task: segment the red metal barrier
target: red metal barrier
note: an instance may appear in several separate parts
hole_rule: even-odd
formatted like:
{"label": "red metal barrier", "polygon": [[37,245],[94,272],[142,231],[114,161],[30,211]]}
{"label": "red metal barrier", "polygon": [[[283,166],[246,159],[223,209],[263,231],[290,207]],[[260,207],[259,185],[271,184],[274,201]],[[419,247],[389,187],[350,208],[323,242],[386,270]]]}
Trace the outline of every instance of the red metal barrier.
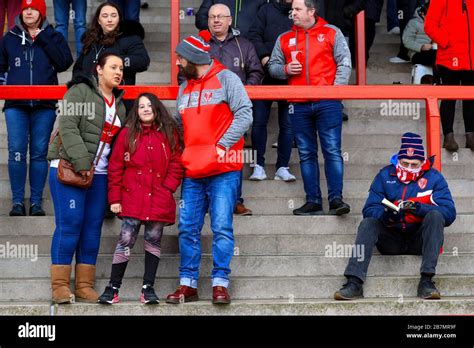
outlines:
{"label": "red metal barrier", "polygon": [[366,53],[365,30],[365,11],[362,11],[356,15],[355,31],[356,59],[356,73],[357,85],[366,85]]}
{"label": "red metal barrier", "polygon": [[[444,99],[450,100],[467,99],[474,99],[474,87],[440,86],[423,86],[417,85],[409,86],[378,85],[374,86],[333,86],[329,87],[307,86],[260,86],[246,87],[250,97],[259,100],[269,99],[274,100],[303,100],[319,98],[341,100],[385,100],[389,99],[400,100],[422,100],[426,101],[427,143],[427,151],[430,156],[436,155],[435,168],[441,171],[441,137],[440,116],[438,101]],[[16,100],[27,99],[62,99],[67,89],[63,86],[0,86],[0,100],[7,99]],[[175,100],[178,92],[178,86],[126,86],[122,87],[126,92],[125,99],[133,99],[143,92],[153,93],[163,100]],[[29,92],[25,96],[25,90]]]}
{"label": "red metal barrier", "polygon": [[171,68],[170,72],[171,76],[170,77],[171,85],[176,85],[179,83],[177,82],[178,68],[175,63],[177,58],[174,50],[178,44],[180,39],[180,0],[171,0],[171,6],[170,17],[171,23],[170,54],[170,58]]}

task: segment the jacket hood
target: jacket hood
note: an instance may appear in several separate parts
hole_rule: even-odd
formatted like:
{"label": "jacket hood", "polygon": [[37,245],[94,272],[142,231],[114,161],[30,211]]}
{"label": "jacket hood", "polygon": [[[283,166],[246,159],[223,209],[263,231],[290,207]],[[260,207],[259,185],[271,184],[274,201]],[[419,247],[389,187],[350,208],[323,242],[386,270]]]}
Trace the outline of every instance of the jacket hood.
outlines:
{"label": "jacket hood", "polygon": [[[23,41],[22,44],[24,45],[26,40],[27,40],[32,43],[32,39],[28,31],[23,25],[20,19],[21,14],[15,17],[15,21],[15,27],[9,31],[15,35],[22,37]],[[43,30],[47,28],[50,24],[46,18],[45,17],[41,25],[41,30]]]}
{"label": "jacket hood", "polygon": [[421,16],[420,12],[421,12],[422,7],[418,7],[415,11],[413,15],[413,18],[419,21],[424,22],[424,20]]}
{"label": "jacket hood", "polygon": [[[316,23],[310,28],[306,31],[310,31],[318,29],[328,24],[322,17],[318,17]],[[292,28],[293,31],[304,30],[304,29],[295,25],[293,25]]]}
{"label": "jacket hood", "polygon": [[[198,105],[197,112],[200,113],[201,107],[201,99],[202,91],[204,90],[206,82],[208,81],[216,75],[221,71],[225,69],[225,68],[219,61],[214,58],[211,59],[211,65],[210,63],[209,69],[201,78],[197,79],[187,80],[188,84],[189,87],[194,88],[194,86],[200,85],[199,90]],[[191,98],[189,98],[189,103],[191,100]]]}
{"label": "jacket hood", "polygon": [[[240,36],[240,30],[239,30],[235,28],[229,28],[229,32],[224,42],[232,40],[232,39]],[[217,43],[222,42],[213,35],[211,34],[211,41],[213,41]]]}
{"label": "jacket hood", "polygon": [[138,36],[143,40],[144,40],[145,36],[145,31],[142,25],[138,22],[130,20],[124,20],[120,22],[119,27],[120,35],[121,37]]}

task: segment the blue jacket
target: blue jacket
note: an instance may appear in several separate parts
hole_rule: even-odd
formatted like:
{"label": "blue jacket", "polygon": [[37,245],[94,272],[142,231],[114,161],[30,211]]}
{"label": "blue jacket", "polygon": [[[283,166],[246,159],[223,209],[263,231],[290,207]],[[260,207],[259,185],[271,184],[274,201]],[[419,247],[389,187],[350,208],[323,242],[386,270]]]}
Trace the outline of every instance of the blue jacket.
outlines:
{"label": "blue jacket", "polygon": [[[6,34],[0,42],[0,77],[6,85],[58,85],[57,73],[65,71],[72,65],[73,59],[71,52],[67,43],[63,36],[58,32],[45,20],[41,28],[42,30],[35,40],[33,41],[26,29],[24,29],[18,17],[16,19],[16,26]],[[45,100],[17,100],[19,101],[8,100],[5,104],[5,108],[14,107],[35,107],[39,106],[43,107],[54,108],[57,101]]]}
{"label": "blue jacket", "polygon": [[[400,214],[400,221],[387,227],[406,233],[414,232],[419,228],[423,218],[427,213],[433,210],[439,211],[443,216],[445,220],[445,226],[451,225],[454,221],[456,217],[456,212],[455,205],[446,181],[441,173],[435,169],[431,168],[422,175],[417,181],[406,184],[402,183],[398,178],[396,174],[396,166],[398,154],[391,158],[391,165],[385,167],[377,174],[372,183],[369,192],[369,196],[363,209],[363,214],[364,218],[371,217],[382,220],[385,206],[380,202],[385,198],[393,203],[397,203],[401,200],[412,200],[420,202],[420,208],[416,215],[408,214]],[[430,160],[432,166],[432,157]]]}

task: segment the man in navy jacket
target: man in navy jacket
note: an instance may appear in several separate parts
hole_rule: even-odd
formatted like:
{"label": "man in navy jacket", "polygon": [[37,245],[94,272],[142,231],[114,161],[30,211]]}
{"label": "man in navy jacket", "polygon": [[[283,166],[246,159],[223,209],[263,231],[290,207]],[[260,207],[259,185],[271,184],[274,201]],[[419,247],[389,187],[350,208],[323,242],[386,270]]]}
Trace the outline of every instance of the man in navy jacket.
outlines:
{"label": "man in navy jacket", "polygon": [[[363,255],[352,255],[344,274],[348,281],[334,296],[336,300],[349,300],[363,297],[362,285],[365,280],[372,255],[374,246],[384,255],[422,255],[421,278],[418,287],[418,296],[425,299],[440,299],[440,294],[432,281],[444,239],[444,227],[451,225],[456,217],[456,209],[446,181],[441,173],[432,167],[433,158],[426,159],[421,137],[413,133],[406,133],[402,136],[400,152],[392,157],[391,165],[385,167],[376,176],[370,188],[369,196],[363,209],[363,219],[358,229],[356,240],[356,250],[363,250]],[[384,199],[398,207],[398,211],[382,203]]]}

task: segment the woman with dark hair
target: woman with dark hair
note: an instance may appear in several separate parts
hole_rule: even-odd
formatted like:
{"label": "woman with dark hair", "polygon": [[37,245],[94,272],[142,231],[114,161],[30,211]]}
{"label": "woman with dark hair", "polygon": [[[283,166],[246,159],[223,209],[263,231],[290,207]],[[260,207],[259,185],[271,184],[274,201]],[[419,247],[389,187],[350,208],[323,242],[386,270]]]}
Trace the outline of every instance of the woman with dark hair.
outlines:
{"label": "woman with dark hair", "polygon": [[118,292],[130,257],[130,251],[135,244],[141,225],[145,226],[144,246],[145,252],[145,269],[140,300],[146,304],[158,304],[159,300],[153,288],[161,252],[161,242],[164,226],[175,224],[176,205],[173,194],[181,183],[184,173],[180,158],[183,141],[177,125],[160,100],[153,94],[144,93],[137,98],[128,119],[126,126],[119,135],[111,157],[109,169],[109,202],[113,212],[118,214],[123,219],[120,236],[113,259],[110,281],[98,302],[102,304],[111,304],[119,302]]}
{"label": "woman with dark hair", "polygon": [[[6,100],[4,108],[8,138],[8,169],[12,194],[12,209],[9,216],[26,216],[26,211],[24,203],[27,172],[27,153],[29,147],[29,162],[30,202],[29,216],[44,216],[46,212],[42,208],[42,197],[48,171],[48,163],[46,158],[49,138],[56,118],[55,108],[56,100]],[[44,0],[23,0],[21,7],[21,13],[16,18],[16,25],[0,42],[0,84],[13,85],[58,85],[57,73],[67,70],[74,61],[66,41],[61,34],[53,29],[46,19],[46,5]]]}
{"label": "woman with dark hair", "polygon": [[120,10],[118,6],[109,2],[104,2],[97,9],[89,27],[83,39],[83,49],[81,54],[74,66],[73,71],[73,81],[80,75],[84,75],[89,76],[96,73],[94,68],[98,58],[101,54],[108,53],[113,53],[121,57],[124,62],[124,72],[123,81],[125,85],[135,85],[136,81],[136,73],[146,71],[150,63],[150,59],[143,42],[145,35],[144,29],[140,23],[133,21],[124,21]]}
{"label": "woman with dark hair", "polygon": [[[98,295],[94,288],[96,262],[100,244],[101,230],[107,203],[107,179],[108,159],[113,141],[125,122],[126,110],[122,101],[123,91],[117,89],[123,78],[123,59],[116,55],[108,53],[99,57],[96,69],[98,77],[85,78],[71,85],[62,102],[58,119],[58,132],[50,146],[48,156],[51,163],[49,183],[54,206],[56,228],[53,236],[51,250],[52,264],[51,268],[52,298],[55,303],[69,303],[75,301],[69,286],[72,260],[74,254],[76,259],[75,274],[75,296],[78,301],[97,302]],[[84,177],[93,176],[92,185],[86,189],[61,183],[58,178],[58,168],[61,158],[71,164],[75,172]]]}

